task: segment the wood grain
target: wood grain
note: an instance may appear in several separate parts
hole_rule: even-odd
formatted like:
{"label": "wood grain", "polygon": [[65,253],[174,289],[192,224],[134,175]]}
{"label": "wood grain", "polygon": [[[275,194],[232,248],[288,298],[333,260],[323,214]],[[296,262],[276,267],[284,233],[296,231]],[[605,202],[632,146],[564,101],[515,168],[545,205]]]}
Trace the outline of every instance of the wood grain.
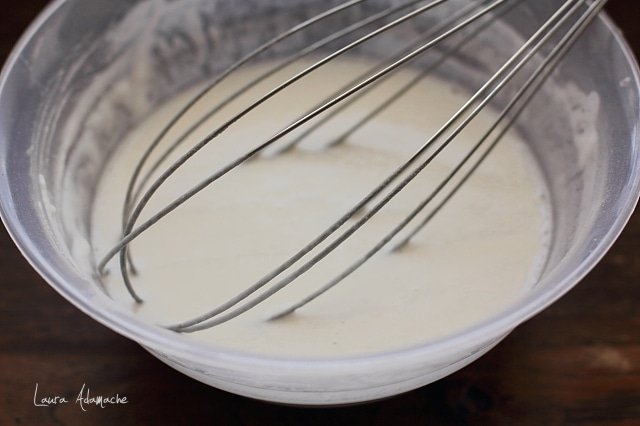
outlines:
{"label": "wood grain", "polygon": [[[275,424],[280,425],[390,425],[451,424],[489,425],[493,424],[546,425],[574,424],[603,425],[640,425],[640,214],[636,212],[617,244],[594,271],[571,293],[540,315],[521,326],[499,346],[474,364],[438,382],[410,393],[380,402],[352,407],[327,409],[300,409],[261,403],[209,388],[166,367],[135,344],[91,320],[56,294],[27,264],[4,231],[0,229],[0,425],[13,424],[192,424],[197,421],[223,425]],[[24,28],[46,2],[41,0],[14,2],[0,0],[0,60],[6,56]],[[85,382],[95,393],[127,395],[128,405],[81,411],[75,403],[45,409],[33,406],[33,396],[36,381],[42,394],[61,395],[74,400]],[[633,0],[612,0],[607,8],[640,56],[640,2]]]}

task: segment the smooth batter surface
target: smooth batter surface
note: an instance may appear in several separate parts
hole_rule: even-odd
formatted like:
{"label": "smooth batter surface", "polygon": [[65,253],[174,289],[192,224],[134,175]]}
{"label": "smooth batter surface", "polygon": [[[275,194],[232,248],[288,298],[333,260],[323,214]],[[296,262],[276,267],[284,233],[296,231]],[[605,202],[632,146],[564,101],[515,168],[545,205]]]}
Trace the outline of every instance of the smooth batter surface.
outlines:
{"label": "smooth batter surface", "polygon": [[[382,352],[414,345],[455,332],[500,313],[534,284],[546,256],[550,224],[548,203],[541,177],[523,142],[510,133],[448,206],[402,251],[391,254],[389,246],[335,288],[292,315],[274,322],[266,319],[320,287],[369,250],[428,195],[491,123],[495,113],[485,112],[402,193],[335,252],[280,293],[245,314],[221,326],[189,335],[193,338],[238,350],[275,355],[320,357]],[[335,147],[325,146],[416,75],[405,69],[312,134],[300,147],[285,154],[257,158],[221,179],[138,238],[131,247],[139,273],[132,281],[145,303],[137,306],[128,295],[113,261],[109,266],[111,273],[104,279],[107,293],[153,323],[174,324],[209,311],[259,280],[317,236],[405,161],[468,99],[468,95],[435,78],[425,79],[399,102]],[[345,61],[334,64],[273,99],[235,125],[196,156],[157,193],[142,217],[146,219],[181,193],[252,148],[260,144],[370,65],[363,62]],[[186,98],[172,101],[133,131],[106,169],[96,196],[93,218],[93,249],[99,259],[118,241],[125,190],[136,160]],[[166,148],[178,134],[229,93],[261,70],[256,68],[236,74],[197,107],[161,145]],[[247,105],[276,80],[270,80],[246,97],[232,104],[177,151],[183,152],[199,138],[219,126],[229,114]]]}

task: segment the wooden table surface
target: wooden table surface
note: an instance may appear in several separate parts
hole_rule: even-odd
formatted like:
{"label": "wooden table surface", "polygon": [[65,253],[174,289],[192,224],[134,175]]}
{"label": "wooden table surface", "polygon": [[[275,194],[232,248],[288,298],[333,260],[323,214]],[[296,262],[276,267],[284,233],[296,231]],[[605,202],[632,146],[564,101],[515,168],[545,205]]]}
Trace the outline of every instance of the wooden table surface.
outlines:
{"label": "wooden table surface", "polygon": [[[0,425],[17,424],[37,425],[52,424],[194,424],[200,421],[218,425],[268,424],[286,425],[327,424],[348,425],[479,424],[529,424],[533,425],[594,424],[640,425],[640,213],[636,212],[627,228],[615,246],[600,264],[575,290],[541,314],[521,326],[494,350],[470,366],[440,381],[410,393],[380,402],[344,408],[320,409],[291,408],[258,402],[213,389],[188,378],[159,362],[140,347],[87,317],[53,291],[27,264],[2,228],[0,238]],[[0,62],[4,59],[24,28],[46,2],[42,0],[24,0],[20,3],[0,0]],[[109,395],[118,393],[128,398],[129,404],[104,408],[90,407],[85,413],[75,403],[46,408],[34,406],[33,399],[36,382],[41,395],[60,395],[74,400],[84,383],[96,394]],[[625,33],[640,57],[640,2],[636,0],[611,0],[607,9]]]}

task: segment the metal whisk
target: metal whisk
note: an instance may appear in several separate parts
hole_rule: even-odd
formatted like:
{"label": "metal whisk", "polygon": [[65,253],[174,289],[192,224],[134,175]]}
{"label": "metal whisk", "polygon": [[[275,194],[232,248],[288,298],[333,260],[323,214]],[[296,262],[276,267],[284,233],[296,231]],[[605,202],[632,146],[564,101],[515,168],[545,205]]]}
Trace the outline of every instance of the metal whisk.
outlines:
{"label": "metal whisk", "polygon": [[[181,118],[225,79],[255,58],[294,35],[363,3],[368,0],[351,0],[299,24],[261,46],[228,68],[182,108],[151,143],[138,163],[129,184],[123,209],[123,237],[99,263],[98,272],[104,275],[107,265],[115,256],[119,256],[120,271],[127,289],[136,302],[142,303],[131,282],[131,275],[136,273],[128,247],[134,240],[184,203],[228,173],[263,152],[267,147],[276,146],[279,154],[292,149],[306,137],[402,67],[431,50],[440,47],[445,40],[464,30],[480,26],[519,3],[533,0],[481,0],[468,4],[366,73],[355,76],[351,82],[284,127],[275,135],[208,177],[142,223],[138,222],[143,211],[159,188],[194,155],[271,98],[330,62],[375,38],[452,0],[411,0],[369,16],[304,48],[237,89],[177,139],[149,165],[152,155]],[[607,0],[566,0],[561,2],[551,15],[459,110],[409,158],[323,232],[265,276],[234,297],[207,313],[167,328],[180,332],[194,332],[224,323],[246,312],[292,283],[320,262],[355,233],[395,197],[438,156],[505,87],[511,81],[519,77],[523,81],[487,131],[427,197],[419,202],[411,212],[362,256],[317,291],[272,318],[289,315],[340,283],[405,231],[404,237],[393,243],[392,250],[399,251],[438,214],[490,154],[557,65],[604,6]],[[156,174],[179,146],[197,129],[237,98],[302,58],[320,51],[324,47],[370,26],[376,29],[319,60],[275,87],[200,140],[155,178]],[[431,69],[427,69],[392,94],[386,101],[350,127],[335,143],[339,143],[380,114],[414,87]],[[285,144],[275,145],[283,138],[307,123],[311,124],[299,136]],[[445,61],[450,51],[441,52],[439,61]],[[434,201],[441,192],[445,196],[433,207]],[[536,65],[532,71],[525,69],[528,64]],[[319,246],[327,240],[326,248]]]}

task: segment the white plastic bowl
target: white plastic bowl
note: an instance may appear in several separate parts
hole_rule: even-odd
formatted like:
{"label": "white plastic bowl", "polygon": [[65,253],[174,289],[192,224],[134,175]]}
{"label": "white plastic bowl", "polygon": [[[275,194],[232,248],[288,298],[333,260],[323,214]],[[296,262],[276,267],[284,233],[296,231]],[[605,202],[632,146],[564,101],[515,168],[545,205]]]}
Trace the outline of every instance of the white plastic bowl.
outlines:
{"label": "white plastic bowl", "polygon": [[[578,105],[596,97],[600,106],[595,122],[599,140],[588,150],[575,144],[571,128],[566,124],[566,105],[554,90],[542,91],[517,126],[530,141],[548,181],[554,209],[553,248],[542,280],[527,296],[496,316],[459,333],[412,348],[369,356],[315,360],[248,355],[201,343],[143,322],[110,300],[93,278],[93,265],[81,256],[83,247],[71,246],[69,233],[88,235],[92,190],[111,151],[130,127],[167,97],[220,71],[241,51],[246,52],[281,30],[337,2],[318,0],[281,1],[235,0],[117,0],[95,3],[84,0],[61,0],[53,2],[27,31],[6,64],[0,78],[0,208],[5,225],[28,261],[57,291],[84,312],[115,331],[140,343],[158,358],[187,375],[224,390],[269,401],[298,404],[341,404],[377,399],[423,386],[467,365],[491,349],[514,328],[552,303],[578,283],[613,244],[633,211],[640,191],[639,71],[629,48],[606,16],[601,16],[589,29],[548,83],[552,89],[570,84],[586,97],[577,99]],[[493,43],[500,35],[531,32],[561,2],[552,0],[540,0],[519,5],[521,12],[504,15],[505,27],[477,38],[466,52],[483,52],[457,58],[470,71],[462,81],[486,80],[486,66],[502,56],[509,42]],[[124,87],[128,87],[124,112],[100,103],[102,93]],[[303,36],[284,45],[280,52],[293,51],[306,44]],[[79,194],[82,201],[73,207],[63,202],[65,191]],[[325,24],[322,30],[328,32],[345,26],[339,19]],[[141,74],[133,71],[141,61],[156,61]],[[371,0],[358,10],[373,10],[386,2]],[[362,53],[373,55],[394,45],[374,46]],[[102,122],[91,113],[101,107]],[[423,24],[414,23],[407,34]],[[460,0],[452,8],[466,3]]]}

